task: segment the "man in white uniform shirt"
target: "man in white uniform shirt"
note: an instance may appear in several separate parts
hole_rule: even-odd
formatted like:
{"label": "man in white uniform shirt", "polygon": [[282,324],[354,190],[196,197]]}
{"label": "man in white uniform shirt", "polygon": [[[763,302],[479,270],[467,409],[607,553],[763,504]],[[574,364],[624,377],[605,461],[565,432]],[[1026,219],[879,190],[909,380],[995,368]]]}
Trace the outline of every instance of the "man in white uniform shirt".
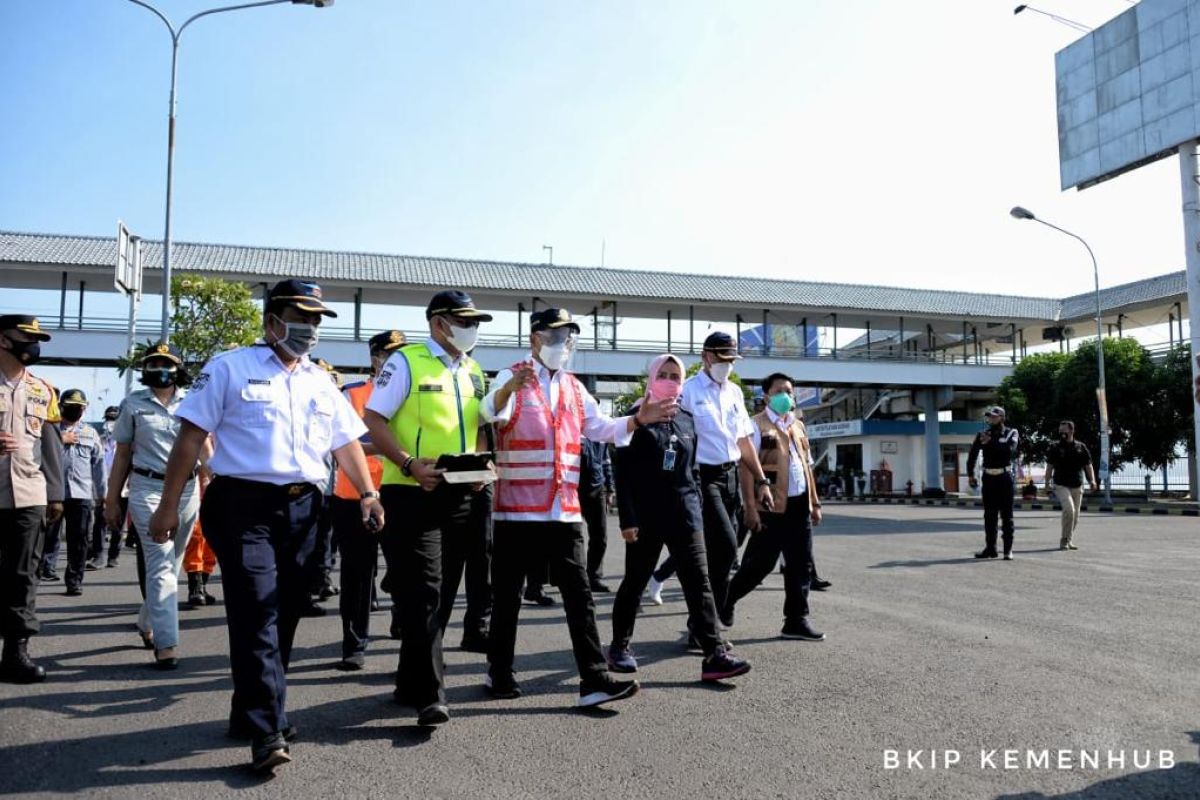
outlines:
{"label": "man in white uniform shirt", "polygon": [[368,527],[382,527],[384,516],[359,439],[367,428],[324,371],[307,357],[317,343],[321,316],[337,316],[324,305],[318,285],[293,279],[280,282],[270,291],[264,316],[264,342],[218,355],[206,365],[176,413],[183,423],[168,461],[161,502],[150,522],[150,535],[158,542],[179,534],[178,498],[207,436],[212,433],[217,444],[208,466],[215,475],[205,494],[200,513],[204,533],[218,556],[223,578],[234,687],[229,734],[252,740],[252,767],[264,771],[291,760],[287,743],[296,735],[285,714],[287,668],[298,619],[307,602],[318,517],[329,472],[326,459],[330,452],[361,493],[362,519]]}
{"label": "man in white uniform shirt", "polygon": [[[702,353],[703,369],[685,382],[679,405],[694,416],[697,439],[697,462],[700,475],[702,506],[709,575],[717,608],[725,608],[731,568],[737,553],[738,514],[744,499],[746,507],[761,504],[769,510],[772,506],[771,493],[751,439],[753,426],[746,410],[742,389],[730,379],[734,361],[740,358],[734,339],[730,334],[718,331],[705,338]],[[753,484],[745,498],[741,498],[738,469],[739,462],[749,471]]]}

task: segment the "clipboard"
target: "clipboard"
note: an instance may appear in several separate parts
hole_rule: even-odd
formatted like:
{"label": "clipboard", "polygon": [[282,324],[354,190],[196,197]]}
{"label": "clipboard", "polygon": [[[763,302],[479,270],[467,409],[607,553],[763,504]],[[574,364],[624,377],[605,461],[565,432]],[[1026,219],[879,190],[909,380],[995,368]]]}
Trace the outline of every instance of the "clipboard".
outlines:
{"label": "clipboard", "polygon": [[492,465],[494,453],[490,451],[475,453],[453,454],[444,454],[439,457],[435,465],[436,468],[445,470],[442,477],[449,484],[464,484],[493,483],[498,477]]}

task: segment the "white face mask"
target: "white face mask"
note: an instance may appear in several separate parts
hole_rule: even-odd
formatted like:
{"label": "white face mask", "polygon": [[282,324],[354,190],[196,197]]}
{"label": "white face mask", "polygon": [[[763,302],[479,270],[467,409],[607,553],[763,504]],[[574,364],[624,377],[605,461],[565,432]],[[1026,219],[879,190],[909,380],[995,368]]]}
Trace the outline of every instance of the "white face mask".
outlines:
{"label": "white face mask", "polygon": [[718,383],[725,383],[728,379],[733,369],[733,364],[730,362],[713,362],[709,368],[709,372],[712,379]]}
{"label": "white face mask", "polygon": [[562,368],[569,359],[570,351],[566,343],[555,345],[542,345],[539,353],[539,357],[542,363],[550,370],[558,370]]}
{"label": "white face mask", "polygon": [[448,332],[446,337],[449,343],[461,353],[467,353],[475,347],[478,337],[479,330],[477,326],[467,327],[466,328],[455,326],[447,322]]}

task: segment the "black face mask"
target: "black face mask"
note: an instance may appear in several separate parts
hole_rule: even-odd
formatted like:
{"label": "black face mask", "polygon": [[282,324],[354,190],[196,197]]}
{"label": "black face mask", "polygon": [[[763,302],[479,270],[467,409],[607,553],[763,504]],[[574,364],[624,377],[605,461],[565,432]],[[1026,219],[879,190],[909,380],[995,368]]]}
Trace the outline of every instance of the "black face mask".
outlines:
{"label": "black face mask", "polygon": [[148,387],[153,388],[167,388],[176,384],[177,369],[173,367],[171,368],[150,368],[144,369],[142,373],[141,382]]}
{"label": "black face mask", "polygon": [[77,422],[82,418],[84,411],[83,407],[75,406],[63,406],[61,409],[61,415],[64,420],[71,423]]}
{"label": "black face mask", "polygon": [[10,344],[9,351],[17,361],[26,366],[36,364],[40,359],[40,343],[35,341],[31,342],[16,341],[6,336]]}
{"label": "black face mask", "polygon": [[1059,437],[1062,442],[1068,442],[1070,438],[1070,434],[1060,433]]}

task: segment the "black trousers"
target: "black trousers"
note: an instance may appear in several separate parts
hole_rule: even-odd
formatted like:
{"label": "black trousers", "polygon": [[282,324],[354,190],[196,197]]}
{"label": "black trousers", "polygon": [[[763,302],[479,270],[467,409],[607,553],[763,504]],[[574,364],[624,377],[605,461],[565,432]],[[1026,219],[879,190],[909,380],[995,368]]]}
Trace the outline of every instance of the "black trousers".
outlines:
{"label": "black trousers", "polygon": [[561,593],[576,662],[584,688],[591,686],[607,672],[595,619],[595,607],[586,573],[584,536],[581,523],[498,521],[494,527],[493,574],[494,601],[489,654],[490,673],[501,680],[512,674],[518,620],[521,604],[521,588],[531,559],[545,559]]}
{"label": "black trousers", "polygon": [[439,615],[439,621],[443,634],[449,622],[460,584],[465,574],[466,584],[466,608],[464,616],[464,636],[487,636],[492,607],[491,565],[493,541],[493,524],[492,511],[493,485],[489,485],[469,497],[470,509],[466,526],[452,535],[443,534],[442,546],[443,560],[442,588]]}
{"label": "black trousers", "polygon": [[417,486],[385,485],[380,491],[388,522],[382,541],[387,555],[393,602],[399,605],[402,637],[396,681],[400,693],[417,710],[435,703],[445,703],[441,613],[443,573],[443,541],[464,537],[469,526],[471,493],[469,488],[443,483],[430,493]]}
{"label": "black trousers", "polygon": [[63,526],[67,548],[67,567],[64,578],[67,589],[82,586],[86,561],[89,553],[89,541],[93,520],[95,503],[91,500],[69,499],[64,501],[64,519]]}
{"label": "black trousers", "polygon": [[640,526],[637,541],[625,543],[625,575],[617,591],[613,612],[613,643],[618,646],[628,646],[632,638],[641,595],[647,585],[664,544],[676,566],[689,614],[689,628],[700,643],[706,656],[712,653],[721,643],[717,629],[717,611],[707,570],[707,558],[702,531],[689,530],[670,521],[644,523]]}
{"label": "black trousers", "polygon": [[46,572],[52,572],[56,571],[62,533],[65,522],[65,513],[56,522],[44,525],[43,545],[40,559],[41,569]]}
{"label": "black trousers", "polygon": [[330,500],[330,509],[333,528],[341,555],[339,607],[343,630],[342,657],[365,652],[369,641],[369,624],[374,583],[383,531],[371,532],[363,526],[360,502],[334,496]]}
{"label": "black trousers", "polygon": [[310,577],[310,591],[314,594],[318,593],[327,583],[335,565],[335,555],[336,551],[331,502],[333,495],[327,495],[322,505],[322,509],[318,518],[317,529],[314,546],[313,568]]}
{"label": "black trousers", "polygon": [[324,497],[312,484],[294,484],[288,487],[218,476],[210,484],[201,503],[200,516],[205,536],[218,558],[222,574],[234,689],[230,724],[247,727],[261,738],[288,727],[286,712],[286,673],[301,610],[308,604],[308,579],[312,565],[317,519]]}
{"label": "black trousers", "polygon": [[999,518],[1005,552],[1012,550],[1014,531],[1013,510],[1014,496],[1014,479],[1010,472],[999,475],[982,474],[982,495],[984,507],[984,520],[986,548],[995,552],[997,541],[997,522]]}
{"label": "black trousers", "polygon": [[731,566],[737,555],[737,522],[741,504],[737,463],[724,466],[700,465],[702,508],[705,543],[708,561],[708,571],[715,601],[718,607],[724,606],[728,592]]}
{"label": "black trousers", "polygon": [[806,568],[812,553],[812,529],[807,494],[788,498],[784,513],[761,513],[763,528],[752,533],[739,569],[730,582],[726,608],[730,608],[759,585],[775,568],[781,554],[790,566],[783,575],[785,589],[784,612],[785,624],[809,616],[810,571]]}
{"label": "black trousers", "polygon": [[606,493],[603,486],[585,489],[581,488],[579,496],[581,511],[587,531],[587,572],[590,580],[599,580],[603,575],[603,561],[607,548],[607,522]]}
{"label": "black trousers", "polygon": [[21,508],[0,510],[0,636],[7,638],[24,638],[39,633],[39,624],[36,615],[36,598],[44,537],[45,505]]}

